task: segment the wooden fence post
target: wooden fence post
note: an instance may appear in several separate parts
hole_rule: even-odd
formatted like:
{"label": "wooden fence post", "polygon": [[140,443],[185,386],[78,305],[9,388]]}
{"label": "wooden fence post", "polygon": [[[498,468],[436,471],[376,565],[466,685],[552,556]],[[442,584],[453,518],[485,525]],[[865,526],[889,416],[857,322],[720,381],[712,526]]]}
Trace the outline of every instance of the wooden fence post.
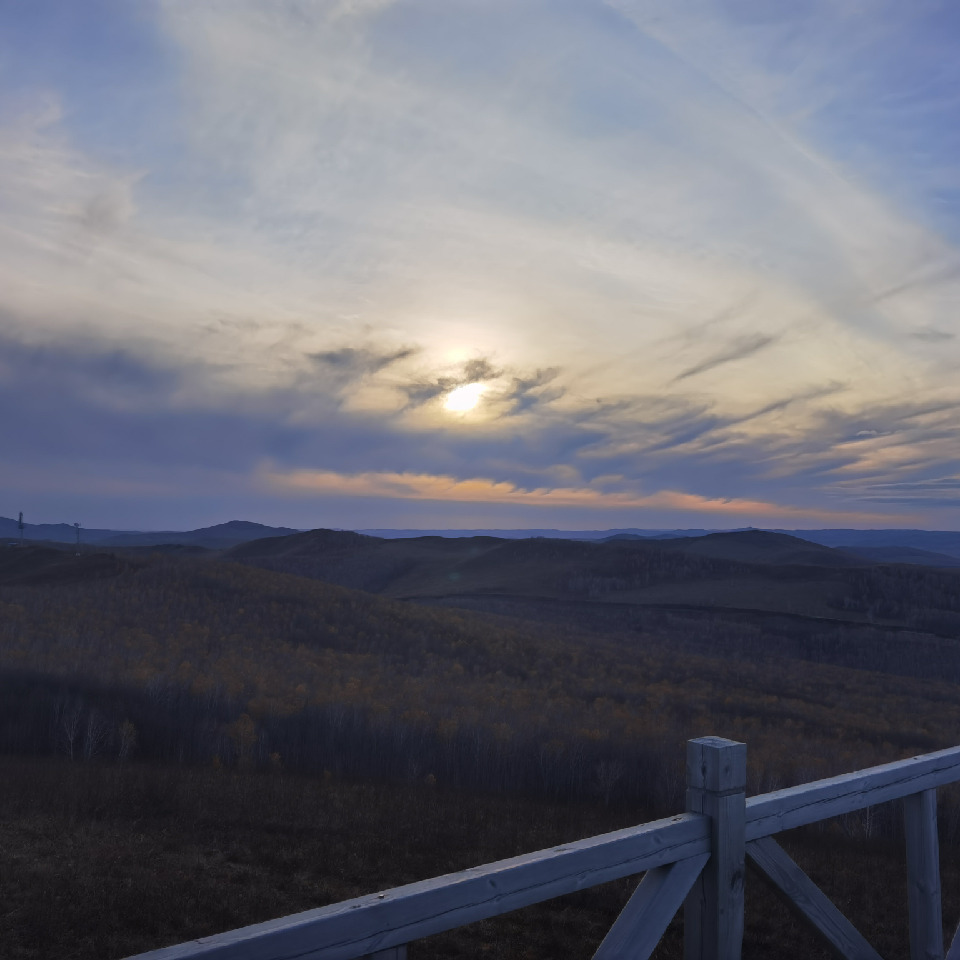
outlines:
{"label": "wooden fence post", "polygon": [[746,745],[717,737],[706,737],[687,741],[687,811],[707,815],[712,819],[711,857],[687,897],[684,910],[684,960],[740,960],[744,925],[745,811]]}
{"label": "wooden fence post", "polygon": [[937,820],[937,793],[934,787],[904,798],[904,818],[908,875],[908,895],[911,960],[940,960],[944,957]]}

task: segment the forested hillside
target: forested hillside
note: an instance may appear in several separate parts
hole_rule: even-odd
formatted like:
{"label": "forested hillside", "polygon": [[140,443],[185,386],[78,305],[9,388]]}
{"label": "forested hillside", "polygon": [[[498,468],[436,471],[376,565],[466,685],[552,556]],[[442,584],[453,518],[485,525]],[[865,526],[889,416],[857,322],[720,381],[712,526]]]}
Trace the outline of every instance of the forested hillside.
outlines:
{"label": "forested hillside", "polygon": [[[24,550],[22,561],[31,577],[8,576],[0,592],[0,665],[6,692],[0,736],[6,750],[102,757],[136,749],[144,756],[202,763],[279,765],[389,778],[432,774],[460,784],[576,796],[622,793],[668,805],[679,802],[679,750],[684,738],[709,732],[748,741],[756,788],[960,741],[960,698],[955,683],[898,675],[889,662],[893,652],[949,679],[957,674],[960,650],[955,642],[874,630],[854,639],[855,666],[818,662],[808,640],[788,646],[789,632],[720,622],[708,624],[655,611],[650,621],[592,629],[587,613],[549,622],[398,602],[297,576],[217,560],[162,556],[133,560],[104,555],[47,558],[46,577],[37,572],[45,555]],[[543,553],[570,549],[561,543],[536,542]],[[838,656],[826,636],[821,642],[824,661]]]}
{"label": "forested hillside", "polygon": [[[88,960],[114,957],[683,809],[683,741],[713,733],[748,743],[748,792],[753,793],[960,743],[960,647],[947,620],[940,635],[909,626],[910,617],[951,614],[956,575],[916,568],[867,564],[784,539],[698,539],[676,549],[548,541],[422,540],[404,544],[320,531],[260,542],[224,555],[175,546],[83,553],[37,547],[0,551],[0,748],[8,781],[19,785],[0,805],[0,828],[19,880],[0,880],[0,896],[12,921],[0,936],[4,955],[32,960],[70,950]],[[883,878],[898,868],[900,815],[891,805],[847,816],[798,841],[797,855],[877,930],[877,944],[899,950],[901,893]],[[630,892],[621,884],[423,945],[422,957],[486,954],[507,958],[553,958],[572,944],[587,957]],[[780,600],[826,582],[842,602],[830,617],[728,605],[611,600],[608,592],[653,588],[728,591],[734,581]],[[773,958],[804,939],[756,888],[748,896],[748,939]],[[383,585],[420,583],[435,591],[414,603],[321,581],[318,573]],[[941,791],[941,835],[951,848],[960,842],[960,803],[955,789]],[[960,873],[946,865],[946,903],[957,903]],[[680,955],[676,929],[661,948],[664,958]],[[830,858],[838,843],[852,844],[840,870]]]}
{"label": "forested hillside", "polygon": [[665,540],[619,539],[597,542],[549,539],[507,540],[485,537],[450,539],[435,537],[387,540],[346,532],[318,530],[292,536],[254,541],[226,552],[228,559],[396,597],[424,601],[474,601],[480,598],[569,601],[653,607],[690,607],[757,611],[853,623],[904,626],[950,637],[960,637],[960,571],[881,563],[778,533],[747,531]]}

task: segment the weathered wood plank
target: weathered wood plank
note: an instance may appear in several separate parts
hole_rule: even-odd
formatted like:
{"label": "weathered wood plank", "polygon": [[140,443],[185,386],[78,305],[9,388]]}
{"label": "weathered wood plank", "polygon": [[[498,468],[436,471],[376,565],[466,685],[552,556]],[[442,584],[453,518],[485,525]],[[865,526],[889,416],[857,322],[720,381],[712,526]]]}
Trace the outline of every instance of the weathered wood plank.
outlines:
{"label": "weathered wood plank", "polygon": [[879,954],[819,888],[772,838],[766,837],[746,843],[747,855],[757,869],[772,885],[791,910],[810,923],[827,942],[837,955],[845,960],[881,960]]}
{"label": "weathered wood plank", "polygon": [[349,960],[578,890],[710,852],[710,819],[697,814],[684,814],[440,877],[137,955],[136,960]]}
{"label": "weathered wood plank", "polygon": [[[699,927],[697,942],[703,944],[704,919],[721,901],[739,905],[727,920],[717,915],[717,956],[739,957],[739,940],[735,935],[737,910],[742,936],[742,855],[738,872],[735,850],[770,834],[901,797],[908,797],[960,779],[960,746],[944,751],[778,791],[743,802],[742,790],[725,781],[738,763],[701,763],[701,785],[693,788],[687,814],[453,874],[143,954],[129,960],[354,960],[359,957],[404,960],[406,942],[594,885],[714,852],[685,902]],[[928,852],[917,857],[913,869],[918,880],[910,885],[924,904],[930,897],[930,837],[910,846]],[[697,749],[701,757],[710,751],[703,744],[738,746],[715,738],[704,738]],[[947,954],[947,960],[960,960],[960,929]],[[708,906],[714,882],[720,892],[713,908]],[[920,816],[921,833],[931,825]],[[711,827],[716,821],[726,824],[717,831]],[[697,959],[715,954],[694,952]],[[708,872],[714,878],[700,882]]]}
{"label": "weathered wood plank", "polygon": [[936,789],[930,789],[904,798],[904,818],[907,866],[911,960],[944,960],[944,950],[942,924]]}
{"label": "weathered wood plank", "polygon": [[664,932],[709,858],[707,853],[666,866],[658,867],[648,871],[593,956],[593,960],[647,960],[659,942]]}
{"label": "weathered wood plank", "polygon": [[711,817],[712,826],[710,858],[686,898],[684,914],[684,960],[739,960],[741,955],[744,918],[743,886],[745,863],[745,807],[746,745],[712,736],[689,741],[687,757],[687,810]]}
{"label": "weathered wood plank", "polygon": [[747,799],[746,837],[749,841],[831,817],[913,794],[960,780],[960,746],[949,749],[785,789]]}
{"label": "weathered wood plank", "polygon": [[407,952],[406,945],[399,946],[367,955],[363,960],[407,960]]}

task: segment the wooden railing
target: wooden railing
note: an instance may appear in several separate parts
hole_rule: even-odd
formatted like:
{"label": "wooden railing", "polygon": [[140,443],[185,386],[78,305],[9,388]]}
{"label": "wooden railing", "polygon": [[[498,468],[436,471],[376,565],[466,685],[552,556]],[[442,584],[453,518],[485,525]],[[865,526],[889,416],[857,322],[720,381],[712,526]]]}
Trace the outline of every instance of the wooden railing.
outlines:
{"label": "wooden railing", "polygon": [[687,759],[687,813],[664,819],[146,953],[129,960],[405,960],[410,941],[640,872],[644,877],[594,955],[594,960],[643,960],[651,954],[677,910],[684,904],[685,960],[735,960],[740,957],[743,932],[743,878],[747,858],[841,958],[879,960],[877,952],[773,838],[775,833],[903,797],[904,802],[911,960],[960,960],[960,930],[945,957],[942,928],[936,802],[936,787],[960,780],[960,746],[746,799],[746,745],[709,736],[689,741]]}

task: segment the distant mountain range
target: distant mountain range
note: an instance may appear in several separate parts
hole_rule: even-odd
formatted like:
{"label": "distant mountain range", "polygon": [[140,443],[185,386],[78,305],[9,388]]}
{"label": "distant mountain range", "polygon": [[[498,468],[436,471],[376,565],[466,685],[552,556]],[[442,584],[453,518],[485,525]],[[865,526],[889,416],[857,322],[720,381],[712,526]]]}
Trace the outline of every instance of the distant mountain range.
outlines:
{"label": "distant mountain range", "polygon": [[[216,550],[229,548],[248,541],[269,537],[285,536],[301,532],[293,528],[273,527],[249,521],[236,520],[190,531],[158,531],[150,532],[81,528],[80,535],[82,544],[93,544],[104,547],[131,547],[169,545],[184,545]],[[34,524],[24,523],[24,540],[73,543],[77,535],[72,524]],[[19,538],[17,520],[0,517],[0,539],[8,543]]]}
{"label": "distant mountain range", "polygon": [[944,553],[939,553],[907,546],[892,546],[846,546],[839,548],[848,554],[852,554],[877,563],[916,564],[939,567],[960,567],[960,557],[955,556]]}
{"label": "distant mountain range", "polygon": [[[230,524],[191,532],[195,541],[223,542],[223,526],[234,537],[255,537],[216,551],[182,543],[191,537],[175,532],[178,544],[112,547],[92,545],[77,558],[67,544],[29,543],[25,549],[0,549],[0,586],[36,587],[97,582],[148,569],[177,570],[178,584],[206,583],[209,578],[225,577],[242,590],[260,580],[242,567],[262,568],[275,595],[296,598],[309,578],[361,592],[349,604],[369,604],[373,597],[406,603],[392,607],[394,620],[407,607],[457,608],[467,616],[481,614],[627,639],[657,633],[699,654],[765,659],[775,648],[778,655],[916,676],[960,678],[960,572],[957,559],[912,548],[829,547],[783,533],[751,529],[692,537],[649,537],[618,533],[591,540],[435,536],[379,538],[350,531],[322,529],[263,537],[264,525]],[[367,633],[368,642],[391,644],[391,630],[386,621]],[[296,601],[284,607],[287,624],[298,622],[299,609]]]}
{"label": "distant mountain range", "polygon": [[667,538],[698,537],[713,533],[733,531],[714,529],[648,529],[632,528],[597,530],[566,530],[547,528],[433,529],[409,529],[371,528],[354,531],[362,534],[387,539],[414,538],[428,536],[451,538],[484,536],[505,539],[543,538],[573,540],[601,540],[613,537],[635,537],[659,539]]}
{"label": "distant mountain range", "polygon": [[[38,524],[24,523],[23,535],[25,540],[33,541],[74,542],[76,534],[74,526],[68,523],[48,524]],[[5,541],[19,540],[20,536],[17,520],[10,518],[0,517],[0,539]],[[81,533],[84,542],[92,543],[101,541],[106,538],[116,535],[118,531],[103,529],[90,529],[82,528]]]}
{"label": "distant mountain range", "polygon": [[[880,548],[881,557],[863,557],[851,550],[821,545],[788,534],[757,530],[712,533],[701,537],[650,537],[617,535],[591,540],[540,538],[455,537],[379,538],[348,531],[316,530],[285,537],[268,538],[241,544],[220,555],[223,559],[322,581],[394,599],[461,608],[537,620],[577,620],[596,630],[598,623],[636,623],[656,611],[686,620],[709,614],[741,632],[751,624],[804,620],[808,630],[822,630],[823,624],[876,625],[927,632],[942,637],[960,637],[960,606],[957,571],[937,568],[960,567],[960,559],[904,547]],[[899,566],[902,557],[911,557],[912,568]],[[892,550],[898,566],[889,565]]]}
{"label": "distant mountain range", "polygon": [[[953,560],[960,560],[960,531],[946,531],[886,529],[866,530],[838,528],[834,529],[802,530],[776,529],[768,532],[784,534],[825,546],[846,549],[853,553],[878,562],[891,562],[954,565]],[[736,530],[619,528],[603,530],[511,529],[439,529],[423,530],[401,529],[363,529],[356,532],[385,539],[437,536],[448,538],[485,536],[503,539],[521,539],[533,537],[574,540],[649,539],[697,538],[720,532],[743,532],[754,528],[740,528]],[[945,558],[953,558],[948,562],[943,562]]]}
{"label": "distant mountain range", "polygon": [[[573,597],[632,603],[660,599],[659,584],[665,581],[697,582],[693,594],[686,586],[679,600],[671,595],[670,602],[702,602],[700,582],[709,579],[711,595],[722,577],[750,581],[745,591],[753,599],[757,590],[753,567],[802,566],[799,581],[832,579],[824,571],[869,566],[856,556],[786,535],[753,530],[684,538],[611,538],[589,541],[552,538],[430,537],[385,539],[347,531],[315,530],[287,537],[263,539],[239,545],[228,551],[224,558],[401,599],[434,599],[468,594],[549,598]],[[725,586],[724,604],[733,596],[729,584]]]}
{"label": "distant mountain range", "polygon": [[[783,530],[773,531],[787,533],[826,546],[853,549],[902,547],[942,554],[960,559],[960,531],[934,531],[910,529],[888,529],[866,530],[840,529],[801,530]],[[918,562],[904,559],[896,562]]]}
{"label": "distant mountain range", "polygon": [[[946,567],[960,565],[960,532],[892,529],[865,530],[837,528],[812,530],[770,530],[823,546],[842,549],[856,556],[879,563],[904,563]],[[235,520],[189,531],[128,531],[81,527],[81,543],[109,547],[183,546],[216,550],[228,549],[240,544],[265,538],[290,536],[304,531],[286,527],[275,527],[248,521]],[[511,529],[361,529],[355,533],[387,540],[439,537],[447,539],[484,537],[505,540],[537,538],[582,541],[601,541],[643,539],[665,540],[699,538],[722,532],[749,532],[753,527],[730,531],[691,529],[623,528],[601,530],[563,530],[548,528]],[[71,523],[37,524],[25,523],[24,540],[73,543],[77,532]],[[20,538],[16,519],[0,517],[0,541],[10,542]]]}

